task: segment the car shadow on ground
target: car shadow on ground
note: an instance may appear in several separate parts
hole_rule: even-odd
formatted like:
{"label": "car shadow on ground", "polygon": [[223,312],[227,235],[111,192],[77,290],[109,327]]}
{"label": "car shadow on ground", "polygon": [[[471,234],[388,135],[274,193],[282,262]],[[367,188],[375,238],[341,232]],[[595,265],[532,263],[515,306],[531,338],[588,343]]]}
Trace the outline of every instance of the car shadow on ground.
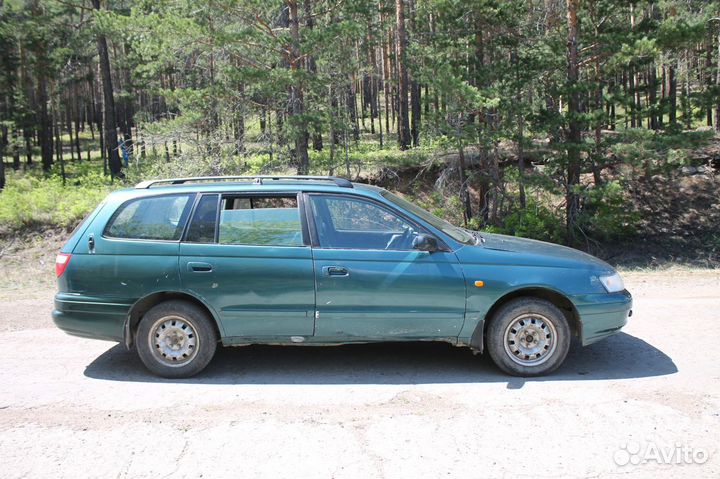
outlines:
{"label": "car shadow on ground", "polygon": [[106,380],[140,382],[178,382],[204,384],[408,384],[507,382],[510,389],[520,388],[527,381],[562,381],[624,379],[667,375],[675,373],[677,369],[671,358],[655,347],[636,337],[622,332],[585,348],[578,345],[572,347],[563,366],[549,376],[538,378],[513,378],[503,374],[495,367],[487,354],[474,356],[468,348],[456,348],[448,344],[427,342],[409,343],[387,343],[325,347],[259,346],[220,348],[211,364],[197,377],[181,380],[168,380],[151,375],[144,367],[134,351],[127,351],[123,345],[116,345],[95,359],[85,370],[86,377]]}

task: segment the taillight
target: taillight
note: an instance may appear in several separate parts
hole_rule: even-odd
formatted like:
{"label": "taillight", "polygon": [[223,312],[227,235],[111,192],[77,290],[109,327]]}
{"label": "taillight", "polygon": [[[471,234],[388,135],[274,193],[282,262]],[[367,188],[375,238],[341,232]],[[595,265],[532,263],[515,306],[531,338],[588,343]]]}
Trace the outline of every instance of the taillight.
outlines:
{"label": "taillight", "polygon": [[59,278],[64,272],[71,258],[71,254],[59,253],[56,258],[56,276]]}

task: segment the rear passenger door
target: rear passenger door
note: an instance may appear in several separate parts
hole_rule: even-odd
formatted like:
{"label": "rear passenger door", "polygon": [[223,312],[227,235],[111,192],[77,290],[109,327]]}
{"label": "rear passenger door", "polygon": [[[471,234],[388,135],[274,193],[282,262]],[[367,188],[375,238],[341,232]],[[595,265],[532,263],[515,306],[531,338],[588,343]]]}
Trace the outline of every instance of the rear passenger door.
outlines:
{"label": "rear passenger door", "polygon": [[225,337],[270,339],[275,338],[286,340],[290,336],[312,336],[314,331],[314,315],[315,297],[312,254],[308,236],[301,220],[299,200],[296,194],[203,194],[197,203],[185,237],[180,246],[180,272],[183,289],[200,298],[214,308],[220,319]]}

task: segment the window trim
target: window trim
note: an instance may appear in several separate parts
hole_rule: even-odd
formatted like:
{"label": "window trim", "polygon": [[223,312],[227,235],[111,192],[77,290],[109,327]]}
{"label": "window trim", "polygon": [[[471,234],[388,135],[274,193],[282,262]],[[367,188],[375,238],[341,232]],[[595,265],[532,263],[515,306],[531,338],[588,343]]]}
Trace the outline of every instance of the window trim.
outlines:
{"label": "window trim", "polygon": [[[395,208],[373,198],[357,194],[334,192],[305,192],[303,196],[309,196],[344,197],[354,200],[365,201],[386,210],[402,219],[417,228],[418,232],[432,236],[438,241],[438,251],[447,252],[453,252],[452,248],[447,244],[445,240],[429,230],[426,226]],[[310,226],[312,248],[331,250],[378,251],[389,252],[406,252],[419,251],[412,248],[408,249],[394,250],[367,248],[340,248],[324,247],[320,245],[316,222],[311,208],[309,206],[311,199],[307,198],[306,202],[308,206],[306,209],[307,220]]]}
{"label": "window trim", "polygon": [[[180,243],[183,238],[193,210],[196,201],[198,196],[197,192],[187,192],[185,193],[166,193],[154,195],[147,195],[139,196],[126,200],[116,207],[112,214],[108,219],[103,228],[101,236],[103,239],[117,241],[151,242],[174,243]],[[112,236],[108,234],[108,229],[119,214],[127,205],[133,202],[148,199],[153,199],[165,197],[188,197],[188,201],[181,214],[181,218],[188,208],[190,210],[183,225],[180,236],[176,239],[139,238],[128,238]]]}

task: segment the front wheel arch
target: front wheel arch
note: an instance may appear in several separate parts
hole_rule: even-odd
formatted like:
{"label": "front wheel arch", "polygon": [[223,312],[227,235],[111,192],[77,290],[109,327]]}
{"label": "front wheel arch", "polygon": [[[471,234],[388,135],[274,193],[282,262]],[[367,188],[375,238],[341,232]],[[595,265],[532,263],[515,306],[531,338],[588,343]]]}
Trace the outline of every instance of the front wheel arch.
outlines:
{"label": "front wheel arch", "polygon": [[542,299],[548,301],[558,308],[564,314],[570,328],[572,335],[578,338],[581,337],[582,329],[582,324],[578,313],[573,303],[564,295],[555,290],[543,287],[526,287],[508,293],[498,299],[486,313],[483,323],[483,337],[486,337],[487,328],[498,310],[507,303],[513,300],[524,297]]}
{"label": "front wheel arch", "polygon": [[194,304],[204,310],[211,319],[218,338],[222,338],[220,323],[211,308],[200,299],[190,294],[177,291],[163,291],[153,293],[138,300],[133,304],[126,318],[123,330],[124,343],[127,349],[132,349],[135,343],[137,331],[140,322],[145,313],[155,306],[163,302],[171,300],[183,300]]}

